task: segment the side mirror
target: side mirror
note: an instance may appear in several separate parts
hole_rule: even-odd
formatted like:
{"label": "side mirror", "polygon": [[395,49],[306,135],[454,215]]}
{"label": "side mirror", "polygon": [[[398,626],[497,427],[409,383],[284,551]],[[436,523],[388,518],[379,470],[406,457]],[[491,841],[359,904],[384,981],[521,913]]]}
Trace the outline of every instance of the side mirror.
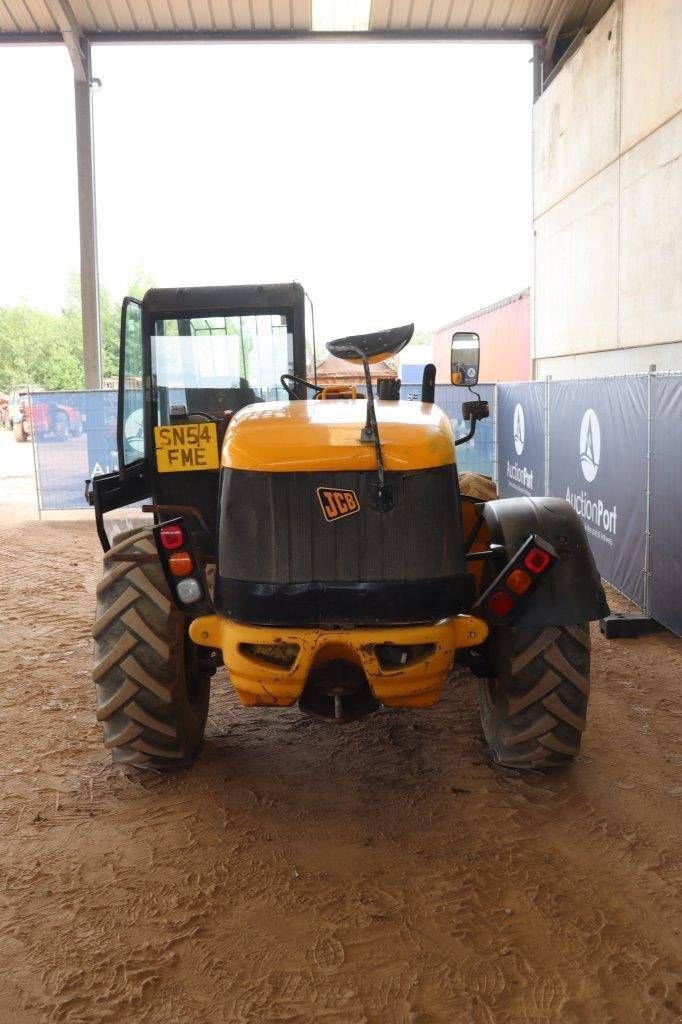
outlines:
{"label": "side mirror", "polygon": [[451,350],[451,381],[453,385],[473,386],[478,382],[480,339],[478,334],[473,332],[455,332],[452,337]]}

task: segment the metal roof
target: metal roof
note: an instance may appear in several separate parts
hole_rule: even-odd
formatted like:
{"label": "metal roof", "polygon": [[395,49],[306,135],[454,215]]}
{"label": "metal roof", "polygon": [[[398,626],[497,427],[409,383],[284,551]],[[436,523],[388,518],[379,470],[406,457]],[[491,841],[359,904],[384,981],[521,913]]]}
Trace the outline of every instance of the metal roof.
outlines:
{"label": "metal roof", "polygon": [[541,40],[559,33],[592,28],[613,0],[0,0],[0,42],[62,41],[65,30],[77,33],[91,42],[241,38],[355,37],[359,38],[412,36],[478,38],[510,38]]}
{"label": "metal roof", "polygon": [[485,307],[479,309],[471,313],[459,317],[454,321],[449,322],[442,326],[435,329],[433,333],[436,334],[474,319],[488,314],[496,310],[512,303],[520,301],[530,297],[530,288],[526,288]]}

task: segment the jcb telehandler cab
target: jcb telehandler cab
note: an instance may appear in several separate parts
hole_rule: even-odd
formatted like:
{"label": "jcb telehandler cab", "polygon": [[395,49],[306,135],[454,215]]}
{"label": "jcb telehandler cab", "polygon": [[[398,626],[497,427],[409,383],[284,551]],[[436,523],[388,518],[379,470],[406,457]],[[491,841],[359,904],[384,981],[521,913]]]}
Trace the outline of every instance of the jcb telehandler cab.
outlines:
{"label": "jcb telehandler cab", "polygon": [[[540,768],[569,763],[578,751],[587,711],[590,661],[588,623],[608,610],[582,525],[569,504],[558,499],[523,497],[483,502],[460,493],[455,453],[488,410],[482,401],[464,403],[471,431],[457,440],[447,416],[434,404],[433,368],[425,372],[421,402],[400,401],[396,382],[381,381],[375,398],[370,364],[400,351],[411,337],[412,326],[330,342],[333,354],[364,366],[364,386],[324,388],[309,380],[312,362],[306,347],[303,289],[293,285],[150,290],[141,303],[127,298],[122,315],[118,429],[119,471],[93,479],[89,490],[105,555],[94,629],[97,714],[115,761],[158,768],[190,764],[200,747],[207,714],[210,678],[222,662],[241,704],[280,707],[294,704],[333,723],[356,719],[381,708],[423,708],[436,704],[455,664],[465,665],[480,679],[481,722],[494,759],[501,764]],[[478,336],[456,334],[452,342],[452,383],[474,386],[478,375]],[[108,538],[106,513],[142,501],[148,524]]]}

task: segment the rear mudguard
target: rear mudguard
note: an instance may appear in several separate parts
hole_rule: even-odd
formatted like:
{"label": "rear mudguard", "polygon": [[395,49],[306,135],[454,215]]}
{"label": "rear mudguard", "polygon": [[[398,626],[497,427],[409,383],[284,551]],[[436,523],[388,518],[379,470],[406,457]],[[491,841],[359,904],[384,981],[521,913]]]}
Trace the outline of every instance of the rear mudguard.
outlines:
{"label": "rear mudguard", "polygon": [[582,522],[570,504],[566,500],[549,497],[519,497],[486,502],[483,512],[492,543],[503,545],[507,559],[511,559],[529,535],[534,534],[549,542],[558,553],[558,560],[535,592],[523,603],[514,617],[514,626],[569,625],[602,618],[610,613],[601,582]]}

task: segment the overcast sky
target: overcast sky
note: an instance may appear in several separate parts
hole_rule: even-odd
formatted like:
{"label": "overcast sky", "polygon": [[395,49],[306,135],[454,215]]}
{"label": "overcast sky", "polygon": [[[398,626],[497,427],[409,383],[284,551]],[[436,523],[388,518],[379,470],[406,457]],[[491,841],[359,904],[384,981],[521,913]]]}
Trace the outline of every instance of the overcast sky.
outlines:
{"label": "overcast sky", "polygon": [[[320,339],[416,320],[418,328],[433,328],[528,285],[530,277],[531,48],[523,44],[254,44],[95,47],[93,73],[103,81],[95,100],[100,279],[118,298],[141,267],[161,286],[301,280],[314,300]],[[0,305],[27,299],[46,308],[59,308],[68,272],[78,266],[77,211],[71,66],[63,47],[0,47]]]}

